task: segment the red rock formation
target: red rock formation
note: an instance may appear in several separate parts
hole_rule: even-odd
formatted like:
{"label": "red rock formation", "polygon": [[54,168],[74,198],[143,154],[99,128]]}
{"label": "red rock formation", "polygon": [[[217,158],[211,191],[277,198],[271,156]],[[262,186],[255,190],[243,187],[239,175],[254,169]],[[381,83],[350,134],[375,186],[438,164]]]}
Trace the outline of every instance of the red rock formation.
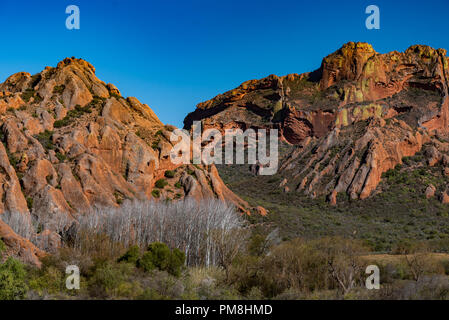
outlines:
{"label": "red rock formation", "polygon": [[[411,156],[420,151],[425,143],[439,144],[434,134],[447,134],[449,122],[449,65],[445,50],[419,45],[412,46],[404,52],[378,53],[369,44],[349,42],[337,51],[324,58],[319,69],[311,73],[295,74],[279,77],[272,75],[264,79],[245,82],[237,88],[198,105],[196,110],[187,116],[184,122],[185,128],[189,128],[193,120],[201,120],[205,126],[221,129],[237,124],[242,128],[256,127],[280,129],[280,138],[298,147],[286,158],[282,160],[280,171],[284,176],[288,176],[291,185],[296,183],[297,191],[304,192],[312,197],[325,196],[336,205],[338,193],[347,193],[352,199],[369,197],[377,187],[383,173],[401,163],[403,157]],[[442,160],[442,156],[435,147],[425,154],[431,167]]]}
{"label": "red rock formation", "polygon": [[[36,239],[52,238],[50,247],[57,246],[60,241],[55,233],[65,229],[81,214],[94,206],[119,206],[125,199],[180,199],[191,196],[196,198],[213,197],[232,202],[243,211],[248,211],[248,204],[232,193],[223,183],[214,167],[174,165],[169,157],[172,146],[170,134],[174,127],[164,126],[151,109],[133,97],[123,98],[117,88],[111,84],[106,84],[96,77],[94,67],[84,60],[66,58],[54,68],[49,67],[34,76],[23,72],[13,75],[0,85],[0,128],[2,144],[0,144],[0,181],[1,189],[0,214],[7,212],[17,212],[37,219],[44,229],[41,234],[36,235]],[[22,245],[31,248],[35,257],[40,256],[32,244],[14,234],[2,224],[2,232],[7,235],[6,245],[16,247],[10,251],[22,257]],[[168,184],[162,188],[155,188],[155,182],[162,178],[166,179]],[[164,177],[166,170],[174,170],[173,177]],[[193,169],[193,176],[186,172]]]}
{"label": "red rock formation", "polygon": [[[237,126],[241,128],[257,127],[270,128],[279,128],[284,139],[293,144],[298,144],[306,137],[322,137],[337,126],[344,126],[373,116],[389,118],[404,112],[400,105],[411,102],[406,99],[414,94],[413,89],[425,90],[437,96],[444,95],[447,90],[448,64],[445,49],[436,50],[427,46],[412,46],[403,53],[395,52],[380,55],[369,44],[350,42],[334,53],[324,58],[321,66],[316,72],[301,74],[292,74],[281,77],[273,75],[260,80],[253,80],[245,82],[237,88],[216,97],[208,101],[198,104],[197,109],[185,118],[184,127],[189,129],[193,121],[201,120],[205,127],[223,128]],[[432,130],[447,126],[449,112],[448,101],[445,97],[440,107],[438,101],[432,106],[430,99],[423,102],[429,109],[423,110],[421,101],[415,101],[416,108],[412,112],[418,124]],[[393,105],[385,100],[395,98]]]}
{"label": "red rock formation", "polygon": [[39,259],[45,256],[44,252],[38,248],[28,240],[23,238],[15,233],[9,226],[0,219],[0,237],[6,246],[7,248],[6,255],[11,255],[19,257],[22,260],[33,265],[37,266],[41,266]]}

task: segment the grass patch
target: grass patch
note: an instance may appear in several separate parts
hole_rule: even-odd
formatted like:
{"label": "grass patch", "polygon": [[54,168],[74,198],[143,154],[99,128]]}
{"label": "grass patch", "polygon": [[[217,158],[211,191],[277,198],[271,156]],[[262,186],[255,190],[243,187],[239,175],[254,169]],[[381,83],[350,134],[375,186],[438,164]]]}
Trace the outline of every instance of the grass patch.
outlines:
{"label": "grass patch", "polygon": [[84,115],[84,114],[88,114],[92,112],[90,103],[88,106],[82,107],[80,105],[76,105],[74,109],[69,111],[68,112],[66,116],[62,119],[54,122],[54,126],[55,128],[59,128],[67,126],[72,123],[75,119],[80,117]]}
{"label": "grass patch", "polygon": [[53,131],[51,131],[45,130],[45,131],[39,134],[33,136],[41,143],[44,149],[49,150],[51,150],[55,148],[55,146],[53,143],[51,138],[53,134]]}
{"label": "grass patch", "polygon": [[175,174],[175,171],[171,170],[167,170],[166,172],[165,170],[164,176],[168,178],[174,178]]}
{"label": "grass patch", "polygon": [[156,189],[153,189],[151,193],[154,198],[159,198],[160,196],[160,190]]}
{"label": "grass patch", "polygon": [[168,186],[168,182],[164,179],[162,178],[158,180],[155,183],[155,187],[161,189],[163,189],[167,184]]}
{"label": "grass patch", "polygon": [[53,93],[56,94],[61,94],[63,93],[65,89],[65,85],[58,85],[60,86],[55,86],[53,89]]}
{"label": "grass patch", "polygon": [[32,89],[26,89],[21,95],[21,97],[24,102],[28,103],[31,98],[35,95],[35,91]]}

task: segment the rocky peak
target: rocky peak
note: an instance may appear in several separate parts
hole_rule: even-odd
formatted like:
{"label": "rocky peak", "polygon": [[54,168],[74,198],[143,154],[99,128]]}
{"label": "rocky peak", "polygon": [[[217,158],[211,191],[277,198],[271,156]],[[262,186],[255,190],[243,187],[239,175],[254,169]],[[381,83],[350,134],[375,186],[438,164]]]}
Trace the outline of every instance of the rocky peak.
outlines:
{"label": "rocky peak", "polygon": [[322,91],[326,89],[337,82],[344,80],[351,81],[355,80],[360,76],[367,61],[370,58],[377,54],[377,53],[370,44],[359,42],[356,43],[350,42],[343,45],[339,50],[323,59],[322,65],[320,70],[322,75],[320,83]]}
{"label": "rocky peak", "polygon": [[[350,42],[335,52],[324,58],[318,70],[302,74],[291,74],[280,77],[272,75],[264,79],[247,81],[237,88],[198,105],[197,109],[186,117],[184,124],[188,129],[194,120],[201,120],[204,126],[218,129],[259,127],[279,129],[281,140],[296,146],[291,154],[282,160],[281,173],[289,177],[288,188],[303,192],[313,197],[325,196],[333,203],[337,203],[337,194],[347,194],[353,199],[369,197],[376,189],[384,172],[402,163],[402,157],[413,156],[426,145],[436,145],[446,150],[438,140],[448,138],[449,124],[449,64],[446,50],[420,45],[411,46],[404,52],[377,53],[370,44]],[[436,164],[441,157],[432,156],[429,163]]]}
{"label": "rocky peak", "polygon": [[[0,86],[0,187],[0,221],[3,214],[9,213],[20,214],[27,223],[31,221],[41,226],[42,232],[33,235],[34,244],[0,224],[0,238],[12,239],[6,245],[17,246],[8,251],[36,263],[36,254],[41,253],[34,245],[46,250],[43,245],[49,238],[54,246],[61,242],[57,240],[76,220],[78,215],[84,214],[94,207],[119,207],[124,201],[139,200],[159,200],[174,201],[188,197],[198,199],[213,197],[232,202],[243,211],[247,211],[248,205],[225,186],[214,166],[173,165],[169,157],[172,146],[170,134],[174,127],[164,125],[149,106],[132,97],[124,98],[114,85],[105,83],[96,77],[94,67],[83,59],[66,58],[58,64],[56,68],[50,67],[35,75],[23,72],[12,75]],[[27,245],[27,250],[20,249],[21,243]]]}
{"label": "rocky peak", "polygon": [[[95,69],[93,65],[86,61],[82,59],[78,59],[73,57],[71,58],[66,58],[57,64],[57,69],[62,69],[68,66],[71,66],[76,68],[85,69],[89,70],[95,74]],[[47,67],[44,69],[52,69],[51,67]]]}

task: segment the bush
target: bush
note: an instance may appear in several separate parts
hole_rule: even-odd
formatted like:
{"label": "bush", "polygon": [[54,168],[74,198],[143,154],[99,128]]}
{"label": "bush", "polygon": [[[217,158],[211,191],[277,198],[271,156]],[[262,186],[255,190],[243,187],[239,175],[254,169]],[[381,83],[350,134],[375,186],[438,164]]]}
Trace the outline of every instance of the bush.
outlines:
{"label": "bush", "polygon": [[46,130],[34,136],[34,137],[40,142],[44,149],[49,150],[54,149],[55,147],[53,143],[51,137],[52,139],[53,132],[51,131]]}
{"label": "bush", "polygon": [[140,268],[147,272],[156,269],[162,270],[166,270],[167,268],[170,255],[170,249],[165,244],[161,243],[153,243],[148,246],[148,251],[144,253],[142,257],[139,261],[138,264]]}
{"label": "bush", "polygon": [[181,273],[181,269],[183,266],[185,262],[185,256],[184,252],[183,252],[177,248],[174,248],[171,253],[171,255],[169,259],[170,260],[169,262],[167,272],[177,277],[179,277]]}
{"label": "bush", "polygon": [[25,281],[26,273],[25,269],[22,263],[10,257],[6,261],[6,262],[0,265],[0,300],[15,300],[24,299],[28,288]]}
{"label": "bush", "polygon": [[173,178],[175,175],[175,171],[171,170],[167,170],[167,172],[166,170],[164,174],[165,176],[165,177],[169,178]]}
{"label": "bush", "polygon": [[117,264],[110,262],[101,263],[101,262],[96,266],[94,267],[89,281],[89,293],[96,297],[105,298],[109,296],[121,296],[125,290],[124,286],[128,283],[127,281],[130,276],[134,273],[134,269],[133,265],[126,263]]}
{"label": "bush", "polygon": [[135,246],[130,247],[126,253],[118,259],[118,262],[126,262],[134,264],[136,264],[140,257],[140,250],[139,246],[135,245]]}
{"label": "bush", "polygon": [[0,238],[0,260],[2,256],[2,252],[6,250],[6,246],[2,240]]}
{"label": "bush", "polygon": [[68,112],[66,116],[61,120],[58,120],[54,122],[53,126],[56,128],[60,128],[68,125],[73,122],[73,118],[78,118],[87,113],[92,113],[91,106],[92,105],[88,105],[84,107],[79,106],[81,105],[76,105],[74,109],[69,111]]}
{"label": "bush", "polygon": [[162,178],[162,179],[157,180],[155,184],[155,188],[156,187],[160,189],[162,189],[169,183],[164,179]]}
{"label": "bush", "polygon": [[151,145],[152,149],[156,150],[160,150],[159,144],[160,142],[159,138],[158,140],[154,140]]}
{"label": "bush", "polygon": [[153,189],[151,193],[154,198],[159,198],[160,196],[160,190],[156,189]]}
{"label": "bush", "polygon": [[33,198],[31,197],[27,197],[26,200],[28,209],[31,210],[33,207]]}
{"label": "bush", "polygon": [[161,271],[166,271],[170,274],[175,276],[179,276],[181,271],[181,267],[183,266],[185,261],[185,257],[184,253],[177,249],[170,250],[166,244],[158,242],[156,242],[149,245],[147,250],[137,264],[142,269],[147,272],[152,270],[157,269]]}
{"label": "bush", "polygon": [[30,102],[28,101],[35,95],[35,91],[32,89],[26,89],[21,95],[22,100],[26,102]]}
{"label": "bush", "polygon": [[53,266],[45,266],[34,275],[29,281],[30,290],[31,289],[37,292],[41,297],[45,293],[56,294],[64,290],[65,286],[64,275],[59,269]]}
{"label": "bush", "polygon": [[67,156],[66,155],[61,153],[62,152],[56,152],[56,154],[55,154],[57,159],[61,162],[64,162],[67,158]]}
{"label": "bush", "polygon": [[66,117],[61,120],[56,120],[53,125],[55,129],[56,128],[60,128],[66,126],[70,124],[70,119]]}
{"label": "bush", "polygon": [[299,291],[306,293],[324,290],[339,290],[344,296],[360,284],[364,263],[358,258],[365,250],[357,241],[338,238],[325,238],[318,240],[308,241],[297,239],[285,242],[271,249],[270,254],[260,257],[247,255],[238,257],[231,266],[229,280],[242,294],[249,294],[253,287],[258,287],[263,293],[265,297],[272,298],[290,290]]}
{"label": "bush", "polygon": [[65,85],[61,85],[59,86],[55,86],[53,89],[53,93],[58,94],[62,94],[65,88]]}

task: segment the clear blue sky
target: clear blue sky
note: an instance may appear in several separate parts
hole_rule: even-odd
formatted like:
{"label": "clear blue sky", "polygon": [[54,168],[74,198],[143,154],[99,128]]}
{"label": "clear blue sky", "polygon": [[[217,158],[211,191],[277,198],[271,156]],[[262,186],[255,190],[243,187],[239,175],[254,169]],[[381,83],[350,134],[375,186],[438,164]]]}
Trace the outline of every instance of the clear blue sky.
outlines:
{"label": "clear blue sky", "polygon": [[[245,80],[261,78],[271,74],[281,75],[311,71],[319,67],[322,58],[349,41],[362,41],[371,43],[377,51],[382,53],[394,50],[402,51],[413,44],[423,44],[449,49],[448,0],[370,1],[330,1],[324,0],[302,1],[225,0],[143,1],[132,0],[76,1],[36,1],[0,0],[0,83],[17,71],[38,72],[48,65],[54,66],[65,57],[75,56],[91,62],[96,68],[98,77],[117,86],[124,96],[134,96],[151,107],[163,122],[181,126],[184,116],[195,109],[196,104],[235,87]],[[71,4],[79,5],[81,13],[81,29],[69,31],[65,27],[65,7]],[[379,5],[381,12],[381,30],[366,30],[365,25],[365,8],[371,4]]]}

